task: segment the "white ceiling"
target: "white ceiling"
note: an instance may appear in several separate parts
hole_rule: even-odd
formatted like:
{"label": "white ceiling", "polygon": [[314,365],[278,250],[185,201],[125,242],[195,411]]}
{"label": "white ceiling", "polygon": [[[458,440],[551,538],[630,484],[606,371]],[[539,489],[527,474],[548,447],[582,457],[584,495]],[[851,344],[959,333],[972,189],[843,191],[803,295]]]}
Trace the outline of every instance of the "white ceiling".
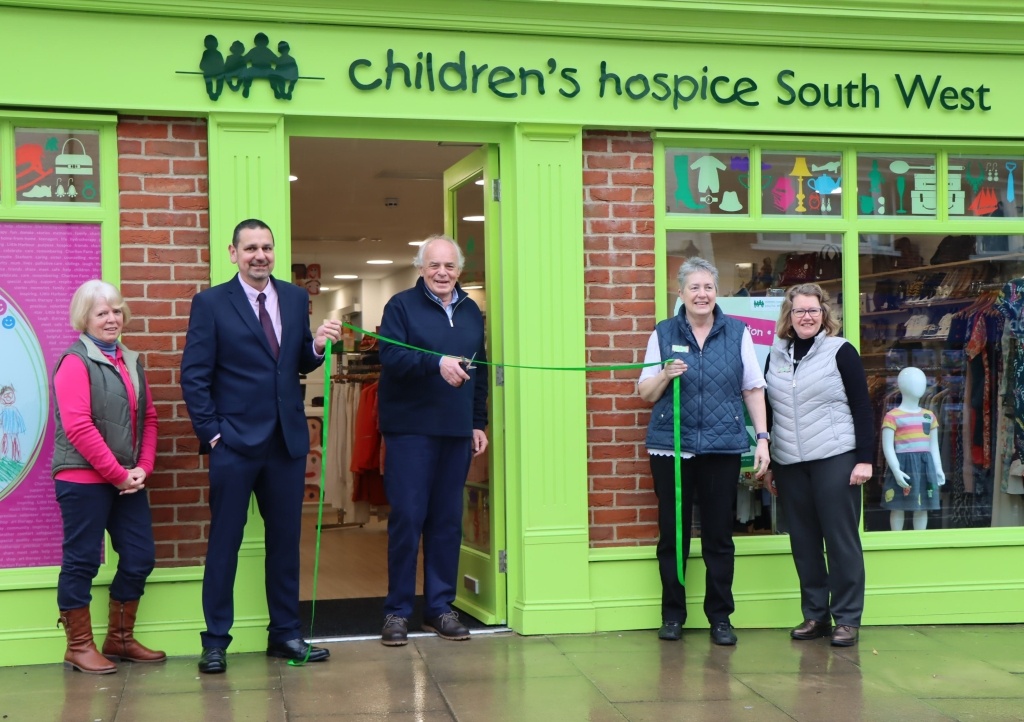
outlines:
{"label": "white ceiling", "polygon": [[[419,141],[393,141],[303,137],[290,139],[290,171],[299,179],[291,184],[291,224],[294,263],[321,263],[322,283],[333,288],[343,282],[332,279],[335,274],[354,274],[365,280],[380,279],[410,265],[417,249],[408,243],[444,231],[444,170],[474,151],[479,146]],[[469,194],[481,204],[475,209],[462,203],[459,215],[482,213],[482,192]],[[369,265],[365,261],[384,258],[395,262],[390,265]],[[397,199],[397,206],[388,206],[387,198]]]}

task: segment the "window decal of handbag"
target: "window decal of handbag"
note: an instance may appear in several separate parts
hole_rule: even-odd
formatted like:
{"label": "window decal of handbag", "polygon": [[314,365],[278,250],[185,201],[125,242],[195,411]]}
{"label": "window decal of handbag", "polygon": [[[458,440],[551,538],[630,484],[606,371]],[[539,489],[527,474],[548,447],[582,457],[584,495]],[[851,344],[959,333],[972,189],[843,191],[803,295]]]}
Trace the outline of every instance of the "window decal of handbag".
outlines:
{"label": "window decal of handbag", "polygon": [[[69,138],[63,144],[62,151],[55,159],[55,169],[57,174],[92,175],[93,171],[93,158],[86,153],[85,146],[79,138]],[[80,146],[81,153],[68,153],[68,145],[74,141]]]}

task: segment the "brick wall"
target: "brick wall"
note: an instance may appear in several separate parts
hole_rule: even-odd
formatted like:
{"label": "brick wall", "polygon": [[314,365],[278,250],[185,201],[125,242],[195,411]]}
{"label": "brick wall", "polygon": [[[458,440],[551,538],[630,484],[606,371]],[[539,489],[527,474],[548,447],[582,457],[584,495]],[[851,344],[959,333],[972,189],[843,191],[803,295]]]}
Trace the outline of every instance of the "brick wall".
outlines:
{"label": "brick wall", "polygon": [[[653,143],[648,133],[631,132],[587,131],[583,141],[585,305],[587,364],[642,363],[647,342],[655,322],[654,309]],[[650,406],[635,393],[639,370],[588,375],[588,468],[590,535],[592,547],[649,544],[657,540],[657,505],[644,444]]]}
{"label": "brick wall", "polygon": [[142,353],[159,418],[158,464],[148,483],[159,566],[199,565],[206,552],[208,520],[206,472],[201,469],[197,446],[182,398],[179,383],[181,357],[192,296],[209,285],[208,174],[207,127],[205,120],[146,117],[121,117],[118,128],[121,264],[121,289],[133,315],[124,337],[127,346]]}

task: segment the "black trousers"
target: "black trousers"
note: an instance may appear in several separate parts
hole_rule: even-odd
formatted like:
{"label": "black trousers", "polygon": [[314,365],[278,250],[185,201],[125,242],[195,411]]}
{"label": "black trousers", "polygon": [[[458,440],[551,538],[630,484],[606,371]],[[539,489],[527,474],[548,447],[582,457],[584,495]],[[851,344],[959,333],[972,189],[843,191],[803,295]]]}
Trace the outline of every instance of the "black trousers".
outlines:
{"label": "black trousers", "polygon": [[91,586],[101,564],[104,529],[110,533],[113,548],[118,554],[117,570],[109,588],[110,598],[122,602],[136,601],[143,595],[145,583],[155,564],[155,547],[147,492],[143,490],[132,494],[121,495],[118,489],[109,483],[91,484],[55,480],[56,497],[61,510],[64,531],[61,568],[58,579],[57,596],[59,610],[70,610],[88,606],[91,600]]}
{"label": "black trousers", "polygon": [[850,483],[850,475],[856,463],[853,451],[824,459],[787,465],[773,464],[780,504],[788,525],[791,548],[800,583],[802,613],[805,619],[859,627],[863,611],[865,590],[865,572],[860,534],[862,488]]}
{"label": "black trousers", "polygon": [[[693,508],[696,499],[700,514],[702,556],[706,569],[706,587],[703,611],[711,624],[728,621],[735,608],[732,592],[734,569],[733,515],[740,469],[740,456],[736,454],[705,454],[681,461],[684,570],[689,555]],[[650,455],[650,463],[658,505],[659,537],[657,555],[662,586],[662,621],[685,622],[687,613],[685,587],[678,581],[676,555],[676,515],[674,469],[674,457]]]}
{"label": "black trousers", "polygon": [[240,455],[221,441],[211,450],[209,465],[211,525],[203,581],[202,600],[207,629],[201,634],[202,646],[227,648],[232,638],[229,632],[234,620],[233,592],[239,553],[251,497],[255,497],[265,528],[265,587],[269,614],[268,639],[270,643],[284,642],[301,637],[299,610],[300,538],[306,457],[291,458],[279,428],[258,457]]}

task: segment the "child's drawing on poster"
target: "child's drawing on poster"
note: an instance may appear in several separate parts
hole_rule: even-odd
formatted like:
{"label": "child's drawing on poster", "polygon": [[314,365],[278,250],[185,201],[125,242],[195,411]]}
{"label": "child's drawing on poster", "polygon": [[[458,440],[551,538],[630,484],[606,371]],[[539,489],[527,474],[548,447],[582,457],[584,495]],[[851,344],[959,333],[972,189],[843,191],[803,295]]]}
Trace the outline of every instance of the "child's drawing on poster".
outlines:
{"label": "child's drawing on poster", "polygon": [[0,287],[0,346],[4,351],[0,356],[0,499],[10,493],[24,479],[39,453],[48,414],[47,372],[40,343],[29,320],[9,293]]}

